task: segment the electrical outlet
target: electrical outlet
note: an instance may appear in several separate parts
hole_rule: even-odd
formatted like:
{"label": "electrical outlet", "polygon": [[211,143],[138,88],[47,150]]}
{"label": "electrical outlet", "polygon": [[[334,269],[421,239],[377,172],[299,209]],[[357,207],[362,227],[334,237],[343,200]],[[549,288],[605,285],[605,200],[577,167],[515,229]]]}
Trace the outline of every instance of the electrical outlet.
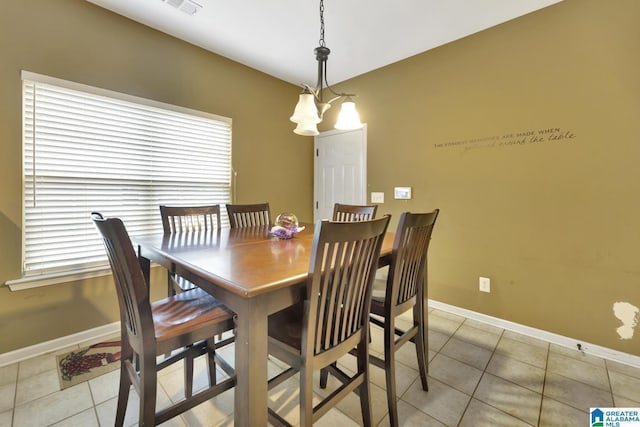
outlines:
{"label": "electrical outlet", "polygon": [[479,277],[479,290],[482,292],[490,293],[490,278],[484,277]]}
{"label": "electrical outlet", "polygon": [[371,192],[371,203],[384,203],[384,192]]}

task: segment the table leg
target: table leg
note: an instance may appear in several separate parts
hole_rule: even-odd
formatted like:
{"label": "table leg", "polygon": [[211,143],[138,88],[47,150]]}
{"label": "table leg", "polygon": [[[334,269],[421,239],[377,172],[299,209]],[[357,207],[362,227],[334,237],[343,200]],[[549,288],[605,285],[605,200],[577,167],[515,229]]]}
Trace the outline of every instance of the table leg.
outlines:
{"label": "table leg", "polygon": [[149,286],[150,282],[150,260],[140,254],[140,249],[138,246],[138,258],[147,286]]}
{"label": "table leg", "polygon": [[234,305],[234,309],[238,317],[235,344],[235,365],[237,380],[235,392],[234,426],[246,426],[250,427],[267,426],[267,381],[268,331],[267,327],[268,317],[267,304],[259,297],[253,298],[241,298],[238,305]]}

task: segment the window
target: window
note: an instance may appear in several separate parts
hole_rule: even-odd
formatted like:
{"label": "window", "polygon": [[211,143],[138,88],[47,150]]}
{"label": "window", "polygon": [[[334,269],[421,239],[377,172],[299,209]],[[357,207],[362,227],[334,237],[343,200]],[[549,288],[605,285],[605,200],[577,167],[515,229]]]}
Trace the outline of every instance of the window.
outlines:
{"label": "window", "polygon": [[231,119],[226,118],[30,73],[23,71],[23,276],[62,274],[88,269],[103,268],[108,265],[102,241],[90,218],[90,212],[98,211],[107,216],[121,217],[131,235],[162,232],[159,210],[159,204],[224,204],[230,201],[231,159]]}

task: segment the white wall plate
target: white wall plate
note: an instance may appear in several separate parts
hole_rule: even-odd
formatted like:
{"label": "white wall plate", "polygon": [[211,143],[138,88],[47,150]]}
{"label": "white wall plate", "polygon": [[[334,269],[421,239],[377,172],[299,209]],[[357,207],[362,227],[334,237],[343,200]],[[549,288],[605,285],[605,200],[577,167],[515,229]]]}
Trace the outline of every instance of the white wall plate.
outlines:
{"label": "white wall plate", "polygon": [[397,199],[411,199],[412,197],[412,191],[411,187],[395,187],[394,190],[394,198]]}

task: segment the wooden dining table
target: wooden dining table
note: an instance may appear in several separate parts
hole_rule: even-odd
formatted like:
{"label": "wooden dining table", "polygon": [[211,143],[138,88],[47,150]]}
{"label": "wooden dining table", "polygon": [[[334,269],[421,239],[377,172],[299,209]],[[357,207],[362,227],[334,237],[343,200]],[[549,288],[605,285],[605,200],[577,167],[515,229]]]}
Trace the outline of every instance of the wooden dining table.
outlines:
{"label": "wooden dining table", "polygon": [[[234,426],[267,426],[267,406],[268,316],[301,300],[304,295],[304,284],[307,277],[312,249],[314,224],[303,224],[305,228],[293,238],[281,240],[271,235],[268,227],[224,228],[211,231],[139,236],[133,236],[132,240],[137,247],[141,264],[148,280],[152,261],[184,277],[223,302],[237,314],[237,328],[235,334],[235,370],[237,378],[234,405]],[[385,237],[381,251],[379,266],[387,265],[390,261],[394,235],[390,231]]]}

